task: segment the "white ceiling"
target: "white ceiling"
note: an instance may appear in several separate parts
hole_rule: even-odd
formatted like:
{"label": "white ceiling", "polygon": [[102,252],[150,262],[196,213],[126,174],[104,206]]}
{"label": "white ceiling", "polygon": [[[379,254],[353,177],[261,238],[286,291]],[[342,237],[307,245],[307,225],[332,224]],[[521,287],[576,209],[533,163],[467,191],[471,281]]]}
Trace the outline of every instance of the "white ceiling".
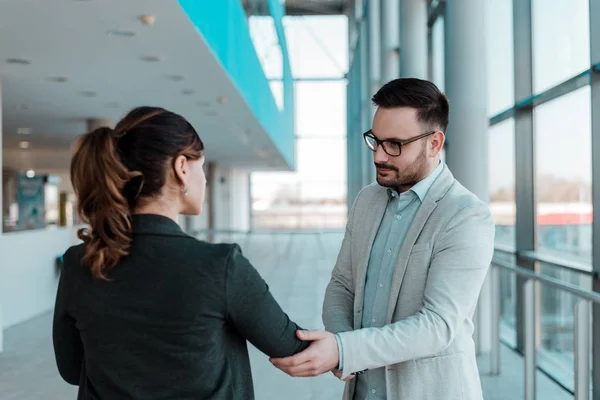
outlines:
{"label": "white ceiling", "polygon": [[[258,169],[286,169],[285,162],[199,34],[175,0],[0,0],[0,74],[2,93],[4,165],[13,168],[68,168],[69,158],[64,156],[77,135],[85,132],[87,118],[107,118],[116,121],[134,107],[142,105],[162,106],[186,117],[196,129],[206,146],[207,159],[227,165]],[[157,16],[154,26],[145,26],[138,20],[143,13]],[[29,65],[7,63],[9,57],[31,60]],[[136,36],[126,37],[107,33],[113,30],[133,32]],[[17,135],[18,128],[30,128],[34,132],[30,136]],[[18,149],[21,140],[28,140],[31,144],[28,150]],[[159,56],[160,62],[147,62],[141,57]],[[53,82],[55,77],[67,77],[67,82]],[[216,101],[222,95],[228,100],[224,105]],[[180,76],[183,80],[173,80],[173,75]]]}

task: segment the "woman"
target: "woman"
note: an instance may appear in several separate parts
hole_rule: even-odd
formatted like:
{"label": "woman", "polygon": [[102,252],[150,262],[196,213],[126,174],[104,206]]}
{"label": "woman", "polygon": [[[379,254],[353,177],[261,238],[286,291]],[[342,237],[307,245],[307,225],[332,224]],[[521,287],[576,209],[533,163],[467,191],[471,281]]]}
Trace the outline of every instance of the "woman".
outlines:
{"label": "woman", "polygon": [[280,308],[269,292],[267,286],[236,245],[201,242],[185,234],[176,223],[179,214],[196,215],[200,213],[205,194],[204,145],[191,125],[181,116],[160,108],[142,107],[133,110],[113,128],[100,128],[81,137],[71,165],[71,178],[78,200],[79,212],[90,227],[77,233],[83,244],[69,249],[64,256],[64,269],[60,279],[55,310],[53,336],[56,359],[61,376],[68,382],[79,386],[79,399],[178,399],[254,399],[253,389],[246,339],[270,357],[290,356],[306,348],[307,344],[295,338],[297,327]]}

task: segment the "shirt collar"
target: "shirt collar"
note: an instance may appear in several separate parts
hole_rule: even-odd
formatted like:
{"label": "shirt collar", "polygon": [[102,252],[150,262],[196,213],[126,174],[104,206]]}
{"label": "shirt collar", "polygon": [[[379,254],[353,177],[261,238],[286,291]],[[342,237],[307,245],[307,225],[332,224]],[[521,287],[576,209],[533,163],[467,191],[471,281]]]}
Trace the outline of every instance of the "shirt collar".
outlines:
{"label": "shirt collar", "polygon": [[[426,177],[413,186],[409,191],[413,192],[417,195],[421,202],[424,200],[429,190],[437,178],[442,172],[444,169],[444,163],[440,161],[439,165]],[[389,202],[398,196],[397,191],[388,187],[387,191]]]}

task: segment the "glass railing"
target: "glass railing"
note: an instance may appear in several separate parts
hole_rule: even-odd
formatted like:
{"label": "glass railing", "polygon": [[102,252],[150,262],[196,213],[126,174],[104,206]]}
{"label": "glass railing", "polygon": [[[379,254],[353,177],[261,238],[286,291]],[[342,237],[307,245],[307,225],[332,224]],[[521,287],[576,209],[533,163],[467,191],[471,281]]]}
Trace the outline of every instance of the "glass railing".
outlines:
{"label": "glass railing", "polygon": [[[492,281],[496,295],[493,301],[496,311],[500,316],[497,337],[529,358],[529,367],[541,370],[566,389],[573,393],[581,393],[589,383],[591,375],[591,345],[592,329],[590,309],[593,302],[600,301],[600,295],[592,291],[592,274],[588,271],[575,269],[572,263],[562,266],[555,262],[535,261],[534,270],[519,267],[516,253],[498,247],[494,255]],[[518,258],[530,264],[535,258],[533,252],[526,252]],[[524,317],[520,327],[517,319],[517,313],[520,309]],[[530,383],[529,390],[535,390],[535,379],[530,377]],[[517,349],[517,338],[518,334],[521,338],[522,348]],[[518,290],[524,290],[519,302],[517,298]],[[526,371],[525,380],[533,375]],[[535,284],[527,288],[527,281]],[[491,369],[494,373],[496,368],[492,363]]]}

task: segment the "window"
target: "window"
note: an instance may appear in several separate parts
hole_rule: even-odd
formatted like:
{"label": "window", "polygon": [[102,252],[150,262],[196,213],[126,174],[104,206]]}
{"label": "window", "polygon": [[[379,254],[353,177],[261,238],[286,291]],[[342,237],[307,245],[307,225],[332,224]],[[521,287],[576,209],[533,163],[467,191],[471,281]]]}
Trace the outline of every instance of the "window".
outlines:
{"label": "window", "polygon": [[432,51],[431,58],[431,80],[443,93],[445,90],[445,45],[444,20],[443,16],[438,17],[433,26],[431,32],[431,40],[432,42],[431,47]]}
{"label": "window", "polygon": [[590,87],[586,86],[552,101],[536,107],[534,111],[536,174],[535,178],[536,202],[537,244],[538,250],[562,257],[566,257],[591,264],[592,250],[591,230],[592,216],[591,189],[591,118]]}
{"label": "window", "polygon": [[515,220],[516,216],[515,197],[515,148],[514,133],[515,125],[513,119],[509,119],[490,127],[489,132],[489,190],[490,208],[496,224],[496,243],[513,248],[515,247]]}
{"label": "window", "polygon": [[487,55],[488,79],[488,114],[492,116],[513,106],[514,100],[514,69],[513,65],[514,61],[512,1],[500,0],[487,0],[488,7],[487,12],[488,20],[486,24],[487,30],[487,43],[486,47]]}
{"label": "window", "polygon": [[297,79],[295,87],[296,157],[296,171],[287,173],[252,173],[252,184],[253,224],[255,229],[344,229],[347,213],[346,163],[347,155],[346,132],[346,82],[342,79],[348,67],[347,22],[345,17],[335,16],[331,17],[286,17],[284,21],[293,74]]}
{"label": "window", "polygon": [[588,69],[590,65],[589,8],[589,0],[532,0],[532,23],[534,92],[539,93]]}

